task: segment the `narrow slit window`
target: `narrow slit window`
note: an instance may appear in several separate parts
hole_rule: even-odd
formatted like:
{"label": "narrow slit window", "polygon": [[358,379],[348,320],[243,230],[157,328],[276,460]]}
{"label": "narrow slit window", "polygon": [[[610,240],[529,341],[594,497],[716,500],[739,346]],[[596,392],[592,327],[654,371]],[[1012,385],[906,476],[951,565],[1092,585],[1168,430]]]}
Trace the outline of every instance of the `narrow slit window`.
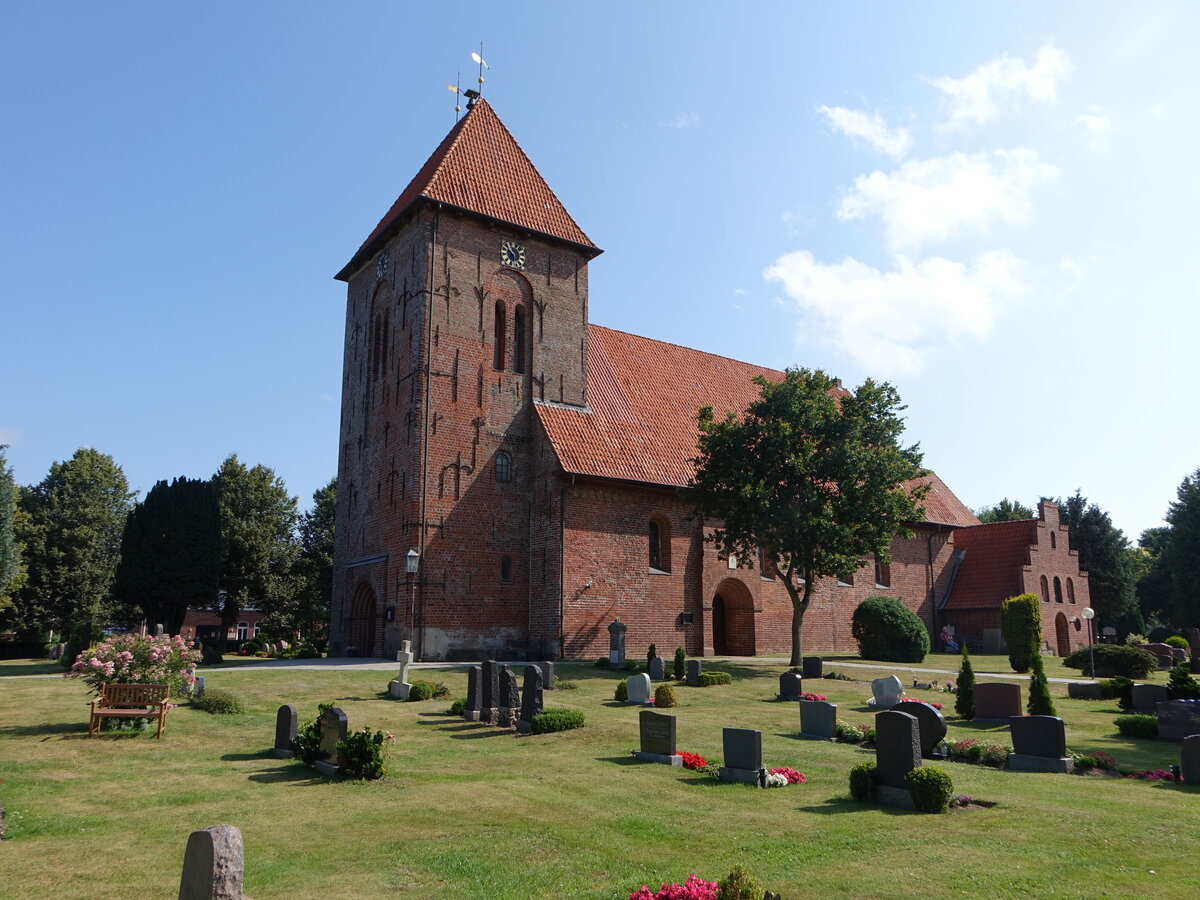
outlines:
{"label": "narrow slit window", "polygon": [[523,305],[516,305],[514,312],[514,333],[513,372],[518,373],[524,373],[526,366],[526,322],[525,309]]}
{"label": "narrow slit window", "polygon": [[512,477],[511,462],[511,456],[506,452],[502,451],[497,453],[495,461],[495,480],[498,482],[510,482]]}
{"label": "narrow slit window", "polygon": [[503,370],[506,356],[505,338],[506,334],[506,316],[504,304],[498,301],[495,307],[494,352],[493,369],[498,370]]}
{"label": "narrow slit window", "polygon": [[507,556],[501,558],[500,571],[500,582],[503,584],[511,584],[513,581],[513,562],[511,557]]}

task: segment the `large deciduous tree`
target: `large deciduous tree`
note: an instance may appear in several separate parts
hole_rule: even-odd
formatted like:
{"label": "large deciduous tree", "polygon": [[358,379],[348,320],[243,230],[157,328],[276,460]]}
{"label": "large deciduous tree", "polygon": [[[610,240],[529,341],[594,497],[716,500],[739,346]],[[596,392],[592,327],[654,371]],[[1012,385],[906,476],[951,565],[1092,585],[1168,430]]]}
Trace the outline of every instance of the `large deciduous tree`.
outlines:
{"label": "large deciduous tree", "polygon": [[149,624],[163,623],[169,634],[179,634],[188,608],[210,608],[217,600],[220,569],[220,527],[215,486],[212,481],[176,477],[172,482],[159,481],[128,516],[121,547],[121,559],[117,571],[115,592],[124,603],[142,609]]}
{"label": "large deciduous tree", "polygon": [[1171,503],[1165,518],[1171,528],[1160,553],[1167,580],[1167,599],[1164,612],[1169,623],[1179,628],[1200,627],[1200,468],[1184,479],[1177,491],[1177,500]]}
{"label": "large deciduous tree", "polygon": [[21,545],[17,538],[16,520],[18,511],[18,490],[11,469],[8,465],[5,452],[8,446],[0,443],[0,626],[16,624],[16,608],[11,595],[24,583],[24,570]]}
{"label": "large deciduous tree", "polygon": [[1077,492],[1065,500],[1055,500],[1060,509],[1060,521],[1069,527],[1070,547],[1079,553],[1079,567],[1088,573],[1091,603],[1098,617],[1114,623],[1136,611],[1134,584],[1127,552],[1128,542],[1122,531],[1114,526],[1107,513]]}
{"label": "large deciduous tree", "polygon": [[976,514],[981,523],[991,523],[1016,520],[1031,519],[1035,517],[1033,509],[1017,501],[1012,501],[1004,497],[1000,502],[992,506],[981,508]]}
{"label": "large deciduous tree", "polygon": [[740,418],[731,413],[717,421],[710,407],[700,410],[699,452],[686,494],[698,515],[718,520],[710,539],[723,553],[745,560],[756,559],[760,546],[787,590],[793,604],[791,665],[799,665],[802,657],[802,625],[817,579],[853,572],[870,553],[888,563],[890,540],[924,515],[920,502],[928,488],[917,481],[924,473],[918,446],[900,446],[902,404],[893,386],[868,380],[853,392],[842,391],[835,380],[820,370],[788,369],[779,383],[758,377],[761,394]]}

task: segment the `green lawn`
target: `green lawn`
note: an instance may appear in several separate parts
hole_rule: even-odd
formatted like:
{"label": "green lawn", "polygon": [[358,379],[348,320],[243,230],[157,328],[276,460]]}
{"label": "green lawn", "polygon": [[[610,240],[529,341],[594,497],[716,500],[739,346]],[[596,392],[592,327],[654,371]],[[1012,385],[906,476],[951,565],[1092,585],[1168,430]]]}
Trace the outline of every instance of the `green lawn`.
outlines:
{"label": "green lawn", "polygon": [[[736,676],[729,687],[677,688],[679,748],[719,760],[722,725],[760,728],[767,765],[790,765],[808,774],[808,784],[767,791],[716,783],[687,771],[631,761],[637,742],[637,709],[609,702],[619,675],[580,664],[557,667],[579,689],[546,693],[547,704],[584,710],[586,729],[526,737],[443,715],[447,700],[403,704],[381,698],[390,673],[320,669],[209,672],[206,683],[239,693],[250,712],[236,717],[212,717],[185,704],[171,714],[161,742],[149,735],[86,737],[87,688],[73,679],[9,678],[0,683],[0,786],[8,839],[0,847],[5,898],[174,897],[187,833],[222,822],[239,826],[246,843],[246,893],[258,900],[274,898],[624,898],[639,885],[684,880],[691,871],[716,880],[739,862],[784,897],[1196,897],[1200,833],[1194,823],[1200,789],[1120,779],[1019,773],[945,762],[959,791],[1000,805],[930,817],[861,805],[848,799],[847,771],[874,753],[854,747],[797,740],[797,705],[772,702],[781,664],[738,661],[719,665]],[[354,728],[368,726],[394,731],[389,777],[377,783],[328,783],[300,764],[270,757],[276,707],[290,701],[307,720],[325,700],[336,700]],[[1126,766],[1155,769],[1178,761],[1179,745],[1121,738],[1112,726],[1115,703],[1066,700],[1064,685],[1052,686],[1072,750],[1106,750]],[[864,681],[806,683],[839,704],[840,719],[870,723],[868,670],[843,669]],[[1007,728],[950,723],[950,737],[985,736],[1007,744]],[[464,668],[417,674],[446,681],[455,696],[466,694]],[[915,693],[946,702],[951,713],[953,696]],[[931,657],[928,668],[957,668]],[[895,671],[910,684],[905,665]]]}

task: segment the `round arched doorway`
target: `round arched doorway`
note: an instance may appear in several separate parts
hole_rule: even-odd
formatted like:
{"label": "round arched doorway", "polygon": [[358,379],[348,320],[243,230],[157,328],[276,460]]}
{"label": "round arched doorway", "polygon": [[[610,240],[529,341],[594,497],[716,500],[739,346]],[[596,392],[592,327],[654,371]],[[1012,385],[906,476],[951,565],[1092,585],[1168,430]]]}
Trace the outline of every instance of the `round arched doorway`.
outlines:
{"label": "round arched doorway", "polygon": [[718,586],[712,601],[712,629],[713,651],[715,655],[755,656],[755,630],[753,597],[743,583],[735,579],[727,579]]}
{"label": "round arched doorway", "polygon": [[371,585],[364,581],[356,590],[351,602],[345,630],[345,646],[347,650],[353,649],[355,654],[360,657],[373,656],[375,648],[377,609],[375,593]]}
{"label": "round arched doorway", "polygon": [[1057,652],[1060,657],[1065,657],[1070,655],[1070,643],[1069,628],[1066,616],[1060,612],[1055,616],[1055,627],[1057,648]]}

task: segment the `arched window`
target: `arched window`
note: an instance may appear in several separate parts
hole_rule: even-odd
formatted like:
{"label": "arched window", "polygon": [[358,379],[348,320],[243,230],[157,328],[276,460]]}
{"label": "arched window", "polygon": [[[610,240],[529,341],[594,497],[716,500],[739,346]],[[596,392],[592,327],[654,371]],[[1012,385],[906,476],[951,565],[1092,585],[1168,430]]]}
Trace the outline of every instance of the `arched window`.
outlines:
{"label": "arched window", "polygon": [[501,451],[496,454],[495,461],[495,480],[498,482],[510,482],[512,478],[511,463],[511,455],[504,451]]}
{"label": "arched window", "polygon": [[648,562],[650,571],[661,574],[670,572],[670,542],[669,525],[660,517],[655,517],[648,522]]}
{"label": "arched window", "polygon": [[1073,581],[1069,576],[1066,581],[1067,595],[1068,602],[1072,604],[1076,603]]}
{"label": "arched window", "polygon": [[760,545],[757,550],[760,578],[764,580],[774,580],[774,569],[767,551]]}
{"label": "arched window", "polygon": [[526,335],[525,306],[517,304],[514,311],[514,338],[513,371],[517,373],[524,373],[526,366]]}
{"label": "arched window", "polygon": [[503,370],[506,356],[505,340],[506,336],[506,315],[503,301],[498,301],[495,307],[494,350],[493,369],[498,370]]}
{"label": "arched window", "polygon": [[1061,579],[1057,576],[1055,576],[1053,581],[1054,589],[1055,602],[1060,604],[1063,603],[1063,597]]}
{"label": "arched window", "polygon": [[876,587],[891,587],[890,564],[882,562],[879,556],[875,555],[875,583]]}
{"label": "arched window", "polygon": [[500,582],[504,584],[510,584],[513,580],[513,563],[512,558],[508,556],[504,556],[501,560],[500,569]]}
{"label": "arched window", "polygon": [[1050,534],[1050,543],[1051,549],[1056,549],[1056,537],[1055,532],[1051,531]]}
{"label": "arched window", "polygon": [[1047,578],[1044,575],[1040,577],[1040,585],[1042,597],[1042,601],[1048,603],[1049,601],[1049,587]]}

